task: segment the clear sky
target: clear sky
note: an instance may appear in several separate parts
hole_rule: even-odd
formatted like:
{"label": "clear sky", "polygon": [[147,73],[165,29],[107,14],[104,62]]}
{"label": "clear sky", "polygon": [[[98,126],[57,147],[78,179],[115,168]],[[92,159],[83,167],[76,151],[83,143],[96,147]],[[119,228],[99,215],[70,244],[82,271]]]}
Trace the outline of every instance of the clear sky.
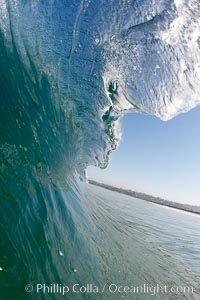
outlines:
{"label": "clear sky", "polygon": [[122,139],[119,148],[112,153],[110,165],[104,171],[94,167],[88,169],[89,178],[116,186],[131,189],[140,192],[144,192],[155,196],[159,196],[169,200],[196,205],[200,205],[200,106],[187,113],[180,115],[169,121],[164,122],[154,117],[135,114],[127,114],[121,119],[122,127]]}

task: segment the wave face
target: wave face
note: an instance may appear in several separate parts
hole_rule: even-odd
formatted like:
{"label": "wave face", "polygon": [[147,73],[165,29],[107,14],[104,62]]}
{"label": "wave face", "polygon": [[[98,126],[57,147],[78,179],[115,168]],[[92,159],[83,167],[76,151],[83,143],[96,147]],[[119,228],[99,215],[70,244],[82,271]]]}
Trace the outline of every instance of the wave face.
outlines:
{"label": "wave face", "polygon": [[[2,215],[0,223],[1,236],[5,237],[1,244],[1,263],[7,271],[3,273],[3,296],[13,299],[13,291],[17,291],[20,300],[25,298],[23,285],[27,282],[27,278],[54,281],[72,277],[73,259],[82,263],[78,253],[83,252],[82,257],[90,256],[94,265],[98,263],[96,258],[100,252],[89,247],[87,241],[92,231],[92,222],[82,202],[85,196],[80,183],[88,165],[95,165],[103,168],[107,166],[110,152],[116,148],[120,140],[119,117],[128,111],[154,115],[164,120],[168,120],[178,114],[187,111],[200,103],[200,48],[200,5],[199,1],[176,0],[172,1],[136,0],[84,1],[48,0],[50,1],[0,0],[0,92],[1,172],[1,203]],[[57,255],[60,248],[68,249],[67,263],[64,268]],[[102,270],[91,275],[98,280],[104,275]],[[7,290],[12,288],[12,294]]]}

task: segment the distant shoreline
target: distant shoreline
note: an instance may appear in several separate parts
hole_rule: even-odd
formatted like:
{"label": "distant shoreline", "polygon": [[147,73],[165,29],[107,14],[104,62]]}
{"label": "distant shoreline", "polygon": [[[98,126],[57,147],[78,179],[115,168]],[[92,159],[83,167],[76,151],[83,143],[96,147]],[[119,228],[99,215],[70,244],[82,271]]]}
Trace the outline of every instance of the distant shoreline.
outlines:
{"label": "distant shoreline", "polygon": [[93,180],[89,180],[89,183],[93,185],[98,186],[103,188],[123,194],[139,199],[150,202],[160,205],[173,208],[187,212],[194,213],[200,215],[200,206],[195,206],[187,204],[183,204],[166,200],[162,199],[163,198],[156,197],[146,194],[120,188],[119,188],[102,183],[97,182]]}

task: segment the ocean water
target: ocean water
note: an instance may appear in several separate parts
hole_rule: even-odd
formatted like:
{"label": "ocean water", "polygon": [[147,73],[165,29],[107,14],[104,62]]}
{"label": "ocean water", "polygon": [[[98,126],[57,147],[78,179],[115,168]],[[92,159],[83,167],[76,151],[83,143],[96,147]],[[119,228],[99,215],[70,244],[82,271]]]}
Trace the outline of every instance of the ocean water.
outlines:
{"label": "ocean water", "polygon": [[[111,282],[129,284],[132,279],[134,284],[149,283],[193,284],[196,288],[198,279],[199,240],[196,227],[200,219],[134,200],[129,201],[126,196],[108,196],[107,192],[85,185],[86,169],[90,165],[106,168],[110,154],[118,145],[120,140],[119,117],[127,112],[131,112],[155,115],[165,121],[181,113],[188,111],[200,103],[199,85],[200,79],[200,36],[200,2],[196,0],[187,1],[175,0],[109,0],[47,0],[0,0],[0,196],[1,206],[0,229],[0,299],[7,299],[115,299],[119,296],[132,299],[133,295],[105,293],[68,293],[64,294],[37,291],[37,284],[64,284],[69,285],[90,283],[100,287]],[[168,299],[195,299],[196,295],[169,295]],[[134,295],[134,299],[149,299],[151,295]],[[134,155],[134,149],[130,149],[130,155]]]}
{"label": "ocean water", "polygon": [[[200,272],[200,265],[199,261],[200,253],[200,239],[199,235],[200,217],[192,214],[154,204],[125,195],[103,189],[99,187],[87,186],[87,205],[88,211],[94,223],[96,244],[101,250],[101,257],[105,264],[105,269],[107,270],[108,282],[113,282],[119,285],[130,285],[140,286],[145,283],[155,286],[158,284],[162,286],[166,285],[171,286],[193,286],[195,291],[193,295],[173,294],[157,294],[158,299],[198,299],[200,294],[199,286]],[[126,293],[123,295],[129,299],[150,299],[153,297],[146,294],[132,295]],[[120,299],[120,294],[110,295],[110,299]]]}
{"label": "ocean water", "polygon": [[[46,202],[46,212],[44,216],[44,204],[36,211],[23,216],[24,221],[13,228],[14,234],[10,229],[6,237],[3,231],[0,266],[4,269],[0,272],[1,279],[1,299],[16,299],[122,299],[151,299],[155,297],[159,299],[199,299],[200,293],[199,289],[200,269],[199,257],[200,253],[200,241],[199,232],[200,220],[199,216],[168,208],[87,184],[80,183],[82,193],[79,202],[74,192],[61,193],[52,190],[50,194],[43,191],[39,202]],[[70,291],[63,296],[59,291],[53,292],[37,291],[37,284],[44,284],[48,286],[55,283],[70,286]],[[152,288],[157,286],[162,287],[193,287],[193,292],[173,292],[162,293],[161,288],[157,294]],[[142,287],[146,284],[146,292],[131,293],[125,292],[115,292],[115,286]],[[75,283],[81,287],[90,284],[98,288],[98,294],[89,290],[83,293],[71,290]],[[31,284],[35,289],[31,292],[25,292],[26,284]],[[8,223],[13,225],[12,217]],[[106,287],[103,293],[102,290],[106,283]],[[147,287],[152,289],[147,292]],[[52,199],[54,204],[50,204]],[[46,217],[51,214],[51,218]]]}

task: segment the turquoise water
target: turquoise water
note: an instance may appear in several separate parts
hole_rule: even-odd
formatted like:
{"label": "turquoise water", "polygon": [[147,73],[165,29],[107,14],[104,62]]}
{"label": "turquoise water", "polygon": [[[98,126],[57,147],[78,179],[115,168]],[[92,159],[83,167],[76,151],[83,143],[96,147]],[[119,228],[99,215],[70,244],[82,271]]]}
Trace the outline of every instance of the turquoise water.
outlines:
{"label": "turquoise water", "polygon": [[[99,187],[87,186],[87,192],[89,196],[87,203],[88,210],[95,224],[96,243],[102,250],[102,256],[105,260],[108,274],[108,281],[113,281],[119,284],[129,285],[133,284],[140,285],[145,282],[154,285],[158,284],[162,285],[193,286],[195,291],[194,299],[198,299],[200,294],[199,287],[200,265],[199,261],[200,253],[200,239],[199,232],[200,220],[199,216],[160,206],[100,188]],[[184,299],[184,295],[161,295],[156,296],[160,299]],[[148,299],[148,296],[140,294],[137,299]],[[186,299],[193,299],[193,295],[185,295]],[[132,299],[130,295],[126,295],[127,299]]]}
{"label": "turquoise water", "polygon": [[[132,299],[130,295],[103,293],[67,293],[63,296],[57,293],[37,292],[37,284],[65,284],[71,287],[75,284],[92,283],[100,287],[111,282],[128,284],[133,280],[134,284],[149,283],[193,284],[196,289],[198,278],[199,239],[195,228],[199,222],[197,218],[131,199],[121,195],[110,196],[109,192],[84,186],[85,172],[88,166],[92,165],[104,168],[108,165],[110,153],[117,147],[120,139],[119,120],[121,115],[129,111],[157,116],[163,120],[167,120],[182,112],[186,112],[199,104],[199,66],[200,62],[199,37],[200,3],[196,1],[102,0],[51,0],[47,1],[25,0],[0,0],[0,196],[1,206],[0,229],[0,298],[4,300],[45,299],[101,299],[113,299],[124,296],[128,299]],[[134,295],[134,299],[149,299],[151,295]],[[183,299],[181,295],[169,295],[168,299]],[[186,299],[195,299],[195,295],[185,295]],[[131,148],[130,155],[135,153]]]}
{"label": "turquoise water", "polygon": [[[114,286],[148,286],[152,288],[158,285],[162,287],[166,286],[170,288],[176,286],[193,288],[193,292],[184,293],[180,292],[166,293],[159,292],[154,296],[158,299],[199,299],[200,293],[199,289],[200,269],[199,261],[200,253],[200,243],[199,232],[200,218],[195,215],[163,207],[87,184],[79,183],[81,194],[77,202],[77,193],[71,190],[62,193],[52,189],[49,193],[45,189],[38,190],[40,194],[40,204],[36,203],[34,198],[34,205],[27,202],[27,206],[35,207],[34,212],[28,209],[20,212],[16,206],[7,225],[7,235],[5,235],[5,226],[2,231],[0,268],[4,269],[0,272],[1,284],[1,299],[13,299],[13,295],[18,299],[122,299],[152,299],[153,290],[149,292],[114,292]],[[70,286],[70,291],[63,296],[58,292],[37,291],[37,284],[45,284],[49,286],[54,283]],[[72,292],[72,286],[78,283],[80,287],[91,284],[99,289],[97,293],[89,291],[82,293]],[[25,292],[26,284],[32,284],[33,292]],[[106,283],[106,288],[102,294],[102,289]],[[5,218],[2,223],[6,224]]]}

